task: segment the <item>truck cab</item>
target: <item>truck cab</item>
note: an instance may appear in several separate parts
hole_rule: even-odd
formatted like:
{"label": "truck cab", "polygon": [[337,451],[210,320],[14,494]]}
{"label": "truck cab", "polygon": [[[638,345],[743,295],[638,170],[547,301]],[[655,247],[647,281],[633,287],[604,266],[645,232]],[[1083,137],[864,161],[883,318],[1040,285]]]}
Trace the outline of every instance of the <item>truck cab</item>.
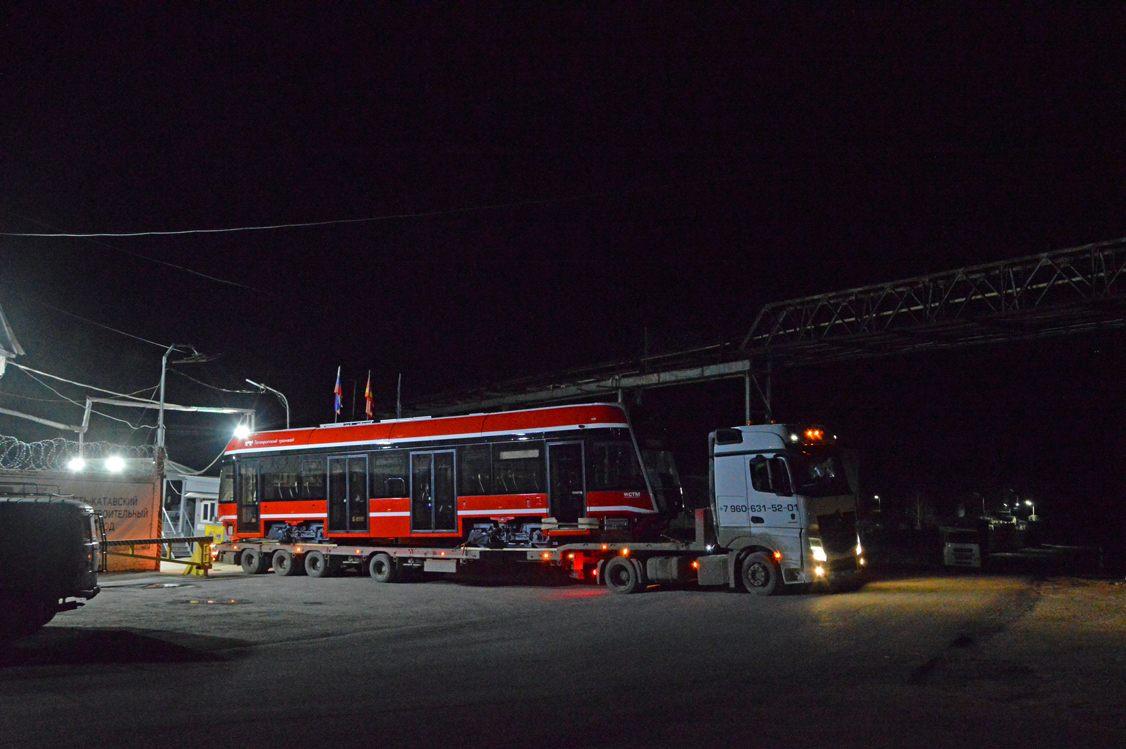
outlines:
{"label": "truck cab", "polygon": [[863,563],[856,527],[857,494],[850,485],[844,458],[835,437],[816,425],[760,424],[718,430],[709,436],[711,497],[716,547],[727,550],[732,565],[728,577],[734,585],[737,580],[750,589],[767,586],[772,593],[776,585],[826,582],[854,574]]}

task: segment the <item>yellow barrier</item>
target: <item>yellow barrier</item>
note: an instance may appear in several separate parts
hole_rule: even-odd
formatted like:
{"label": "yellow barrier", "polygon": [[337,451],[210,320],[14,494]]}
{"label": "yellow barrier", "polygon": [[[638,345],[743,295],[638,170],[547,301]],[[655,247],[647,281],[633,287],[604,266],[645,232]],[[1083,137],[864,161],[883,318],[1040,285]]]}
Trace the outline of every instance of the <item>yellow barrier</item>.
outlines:
{"label": "yellow barrier", "polygon": [[[183,575],[207,576],[212,566],[211,545],[215,540],[210,536],[183,538],[135,539],[104,541],[104,553],[119,556],[153,560],[186,565]],[[193,543],[195,548],[191,558],[186,561],[173,558],[171,548],[174,543]],[[167,557],[162,552],[156,556],[137,554],[136,547],[157,545],[162,551],[167,545]],[[129,552],[111,550],[111,547],[125,547],[129,546]]]}

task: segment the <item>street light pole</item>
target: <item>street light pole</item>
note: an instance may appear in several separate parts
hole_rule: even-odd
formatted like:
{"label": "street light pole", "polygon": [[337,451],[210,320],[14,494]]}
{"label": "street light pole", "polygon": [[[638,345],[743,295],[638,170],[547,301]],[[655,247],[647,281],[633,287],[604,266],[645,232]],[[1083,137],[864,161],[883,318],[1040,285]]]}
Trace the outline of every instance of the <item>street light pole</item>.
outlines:
{"label": "street light pole", "polygon": [[168,357],[175,348],[175,344],[170,345],[162,358],[162,365],[159,392],[158,421],[156,443],[155,459],[157,475],[163,478],[165,461],[165,435],[164,414],[166,373]]}
{"label": "street light pole", "polygon": [[260,388],[261,391],[270,391],[279,397],[286,411],[286,429],[290,429],[290,413],[287,399],[280,391],[260,383],[254,382],[248,378],[244,380],[253,386]]}

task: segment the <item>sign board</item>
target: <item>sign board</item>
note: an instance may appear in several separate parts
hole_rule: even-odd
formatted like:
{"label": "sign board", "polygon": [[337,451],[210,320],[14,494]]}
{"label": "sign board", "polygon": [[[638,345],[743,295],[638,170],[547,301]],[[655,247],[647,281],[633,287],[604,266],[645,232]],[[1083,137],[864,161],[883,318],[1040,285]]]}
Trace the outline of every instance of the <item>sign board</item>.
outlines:
{"label": "sign board", "polygon": [[[104,519],[108,540],[145,539],[161,537],[160,499],[157,480],[154,476],[136,477],[113,475],[4,471],[0,473],[0,487],[19,487],[19,491],[9,491],[8,494],[54,494],[68,497],[91,505]],[[140,559],[109,554],[107,560],[109,572],[132,571],[159,571],[159,562],[152,559]],[[159,554],[159,546],[135,547],[132,553],[154,557]],[[129,552],[128,546],[116,550]]]}

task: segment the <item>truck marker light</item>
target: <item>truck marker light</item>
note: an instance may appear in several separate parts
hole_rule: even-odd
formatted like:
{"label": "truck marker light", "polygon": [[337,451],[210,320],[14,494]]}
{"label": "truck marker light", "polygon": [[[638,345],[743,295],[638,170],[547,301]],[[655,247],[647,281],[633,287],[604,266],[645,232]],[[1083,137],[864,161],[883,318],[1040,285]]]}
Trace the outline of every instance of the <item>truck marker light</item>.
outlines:
{"label": "truck marker light", "polygon": [[549,552],[543,552],[542,554],[542,558],[545,559],[549,559],[550,555]]}
{"label": "truck marker light", "polygon": [[602,550],[607,550],[608,548],[608,544],[603,544],[602,546]]}
{"label": "truck marker light", "polygon": [[574,553],[570,553],[568,556],[569,559],[574,559],[575,556]]}
{"label": "truck marker light", "polygon": [[628,556],[630,552],[628,548],[623,548],[620,552],[622,556]]}
{"label": "truck marker light", "polygon": [[699,564],[698,560],[694,560],[692,563],[692,567],[695,569],[699,569]]}
{"label": "truck marker light", "polygon": [[775,551],[773,555],[775,560],[780,561],[782,558],[782,553],[779,551]]}
{"label": "truck marker light", "polygon": [[440,556],[445,556],[446,552],[445,551],[441,551],[440,554]]}

